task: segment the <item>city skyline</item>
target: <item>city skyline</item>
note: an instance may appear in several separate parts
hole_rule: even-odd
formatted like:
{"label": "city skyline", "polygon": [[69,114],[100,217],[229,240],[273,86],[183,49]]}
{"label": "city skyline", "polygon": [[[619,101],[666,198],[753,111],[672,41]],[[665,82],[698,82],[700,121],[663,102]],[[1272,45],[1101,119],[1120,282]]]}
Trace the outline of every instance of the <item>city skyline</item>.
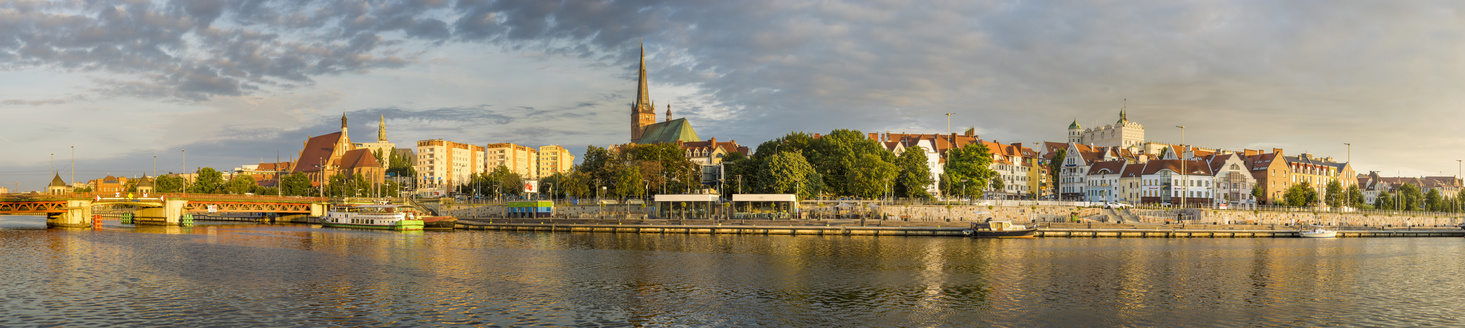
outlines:
{"label": "city skyline", "polygon": [[1178,143],[1181,124],[1191,145],[1232,150],[1277,148],[1347,161],[1349,148],[1359,174],[1375,169],[1385,175],[1455,175],[1460,119],[1465,100],[1450,89],[1465,79],[1465,49],[1459,48],[1465,5],[1453,2],[1195,3],[1170,2],[992,3],[765,2],[699,3],[666,2],[488,3],[448,1],[417,4],[179,3],[112,4],[17,2],[0,6],[0,110],[7,118],[0,126],[0,185],[31,191],[49,182],[49,153],[69,183],[70,146],[77,146],[77,180],[151,173],[155,154],[159,173],[183,171],[181,149],[188,149],[188,167],[228,168],[292,157],[306,137],[336,131],[335,118],[345,112],[353,125],[352,139],[371,139],[380,115],[387,116],[388,137],[399,146],[436,138],[478,144],[563,145],[581,159],[586,146],[627,142],[623,119],[636,91],[637,47],[645,40],[652,101],[694,121],[700,135],[754,146],[793,131],[820,133],[846,128],[870,132],[943,133],[950,112],[952,133],[974,127],[983,139],[1005,142],[1063,141],[1071,120],[1087,127],[1111,123],[1121,108],[1147,127],[1147,141]]}

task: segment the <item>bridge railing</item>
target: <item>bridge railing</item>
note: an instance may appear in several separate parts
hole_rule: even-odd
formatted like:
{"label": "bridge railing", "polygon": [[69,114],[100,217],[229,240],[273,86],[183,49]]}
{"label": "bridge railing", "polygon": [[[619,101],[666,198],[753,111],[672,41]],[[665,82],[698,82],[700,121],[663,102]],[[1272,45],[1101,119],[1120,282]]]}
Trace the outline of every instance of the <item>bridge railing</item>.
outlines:
{"label": "bridge railing", "polygon": [[[146,195],[146,198],[155,198],[161,196],[172,199],[218,200],[233,201],[268,202],[326,202],[331,200],[330,198],[295,196],[249,195],[181,193],[151,193]],[[0,201],[27,201],[50,200],[91,199],[99,196],[103,198],[127,197],[128,193],[105,193],[89,192],[85,193],[41,194],[19,193],[0,194]],[[134,198],[144,198],[142,193],[131,193]]]}

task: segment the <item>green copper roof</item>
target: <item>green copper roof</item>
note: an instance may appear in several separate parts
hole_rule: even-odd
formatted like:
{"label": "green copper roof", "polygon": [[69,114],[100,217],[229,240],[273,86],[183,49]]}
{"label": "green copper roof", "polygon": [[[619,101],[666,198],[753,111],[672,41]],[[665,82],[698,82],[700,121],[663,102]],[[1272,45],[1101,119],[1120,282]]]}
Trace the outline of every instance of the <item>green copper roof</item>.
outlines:
{"label": "green copper roof", "polygon": [[693,129],[692,125],[684,118],[679,118],[673,120],[647,125],[640,139],[635,142],[641,144],[670,143],[674,143],[678,141],[689,142],[693,142],[702,141]]}
{"label": "green copper roof", "polygon": [[1069,129],[1081,129],[1081,126],[1076,122],[1076,118],[1071,124],[1069,127]]}

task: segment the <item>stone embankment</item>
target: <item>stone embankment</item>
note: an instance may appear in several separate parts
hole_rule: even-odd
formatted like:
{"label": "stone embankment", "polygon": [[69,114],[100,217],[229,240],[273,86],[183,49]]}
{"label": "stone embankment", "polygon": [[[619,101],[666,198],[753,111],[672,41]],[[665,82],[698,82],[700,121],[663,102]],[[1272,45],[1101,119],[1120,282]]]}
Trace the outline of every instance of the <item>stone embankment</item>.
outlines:
{"label": "stone embankment", "polygon": [[[1220,225],[1272,225],[1285,226],[1308,225],[1375,227],[1456,227],[1465,222],[1465,215],[1449,215],[1437,213],[1391,213],[1375,212],[1340,213],[1297,211],[1190,209],[1139,208],[1115,210],[1102,208],[1047,205],[1010,206],[960,205],[888,205],[875,210],[860,209],[833,211],[827,206],[802,206],[800,212],[802,219],[850,219],[863,218],[879,221],[883,213],[886,222],[978,222],[990,218],[1024,223],[1073,222]],[[554,218],[567,218],[588,219],[603,218],[636,219],[648,218],[648,209],[637,205],[608,205],[603,207],[594,205],[556,205]],[[464,218],[501,218],[505,208],[499,205],[445,205],[444,214]]]}

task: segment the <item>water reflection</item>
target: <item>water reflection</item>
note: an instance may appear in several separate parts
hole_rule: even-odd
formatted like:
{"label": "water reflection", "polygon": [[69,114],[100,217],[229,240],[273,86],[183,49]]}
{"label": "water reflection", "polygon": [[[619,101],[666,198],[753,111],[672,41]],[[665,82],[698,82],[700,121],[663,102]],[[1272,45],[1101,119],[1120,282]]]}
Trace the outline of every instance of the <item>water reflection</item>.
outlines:
{"label": "water reflection", "polygon": [[1203,324],[1208,325],[1459,325],[1460,306],[1451,298],[1463,272],[1461,240],[1453,238],[1307,240],[1301,239],[1086,239],[978,240],[962,238],[615,234],[347,230],[305,225],[209,224],[192,227],[135,227],[107,222],[102,230],[27,230],[23,221],[0,221],[0,272],[13,282],[0,288],[0,325],[294,325],[387,326],[447,325],[924,326],[945,325],[1066,326]]}

